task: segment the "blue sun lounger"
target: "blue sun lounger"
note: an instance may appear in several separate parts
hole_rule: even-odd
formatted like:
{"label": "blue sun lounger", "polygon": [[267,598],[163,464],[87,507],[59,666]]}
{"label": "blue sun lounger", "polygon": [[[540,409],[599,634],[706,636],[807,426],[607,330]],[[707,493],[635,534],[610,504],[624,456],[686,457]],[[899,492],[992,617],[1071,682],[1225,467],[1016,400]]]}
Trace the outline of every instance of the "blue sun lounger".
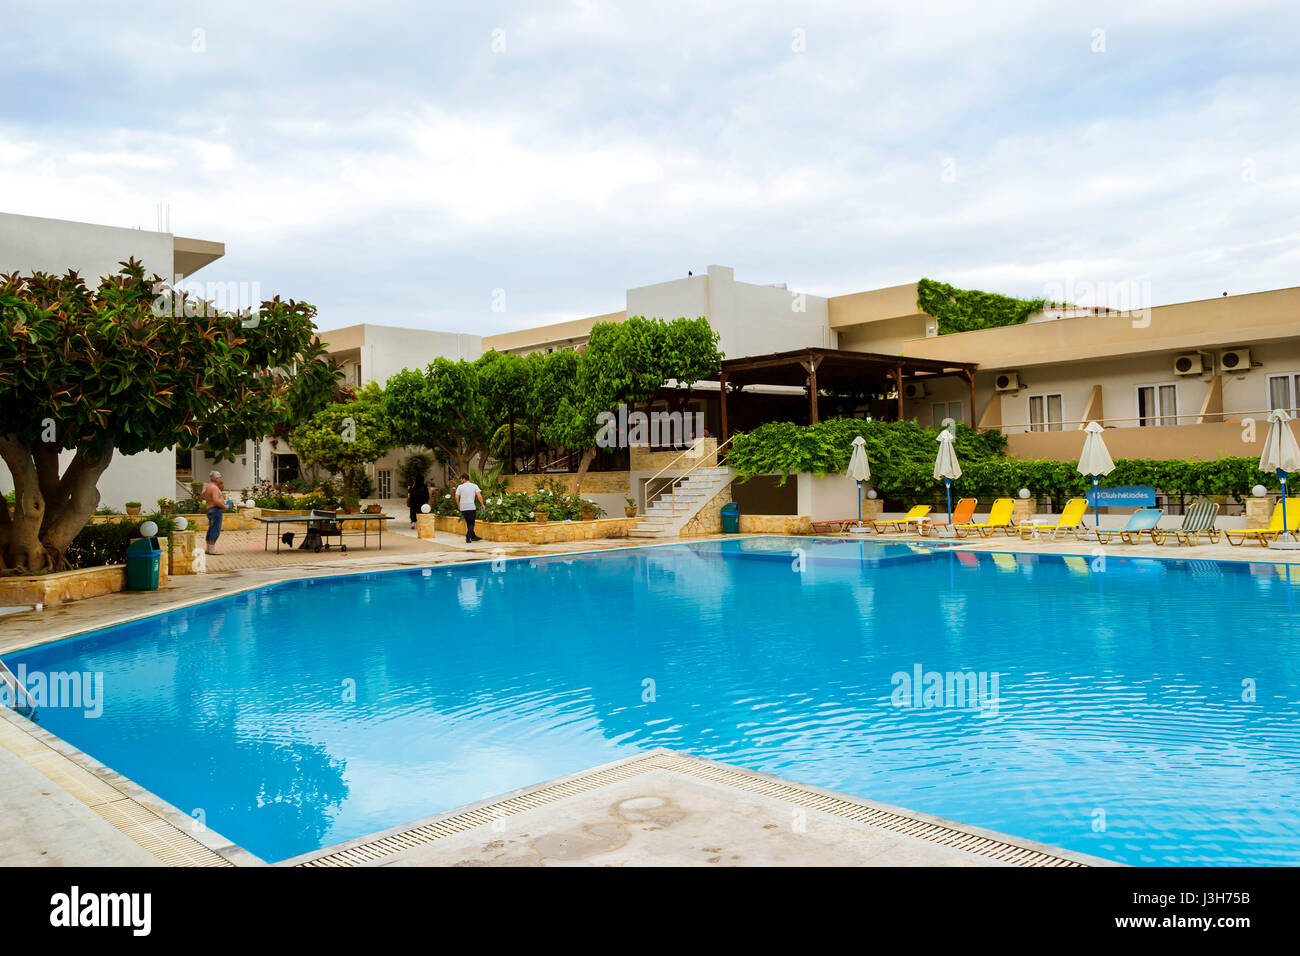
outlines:
{"label": "blue sun lounger", "polygon": [[1132,513],[1124,527],[1116,529],[1100,529],[1095,532],[1100,543],[1108,543],[1114,537],[1119,536],[1125,543],[1136,544],[1140,542],[1143,534],[1150,534],[1153,543],[1159,544],[1165,536],[1157,530],[1158,521],[1163,517],[1163,511],[1155,508],[1142,508]]}

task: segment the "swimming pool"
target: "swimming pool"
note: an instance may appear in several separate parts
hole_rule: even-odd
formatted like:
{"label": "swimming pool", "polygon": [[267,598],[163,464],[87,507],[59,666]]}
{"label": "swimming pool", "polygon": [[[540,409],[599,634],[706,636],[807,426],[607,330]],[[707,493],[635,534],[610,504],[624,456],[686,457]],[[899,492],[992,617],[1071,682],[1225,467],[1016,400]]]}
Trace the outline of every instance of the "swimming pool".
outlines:
{"label": "swimming pool", "polygon": [[1300,566],[1138,558],[1013,555],[831,539],[748,538],[289,582],[14,654],[6,662],[33,670],[103,672],[104,712],[92,720],[73,708],[45,707],[40,724],[268,861],[282,859],[654,747],[667,747],[1136,865],[1299,864],[1300,635],[1291,612],[1300,598]]}

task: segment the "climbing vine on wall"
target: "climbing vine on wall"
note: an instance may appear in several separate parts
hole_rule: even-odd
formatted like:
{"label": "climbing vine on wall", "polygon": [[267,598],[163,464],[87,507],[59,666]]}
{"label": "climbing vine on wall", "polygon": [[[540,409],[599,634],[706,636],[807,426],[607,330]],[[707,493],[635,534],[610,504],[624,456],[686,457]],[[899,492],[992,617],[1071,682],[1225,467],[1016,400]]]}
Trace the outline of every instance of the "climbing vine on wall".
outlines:
{"label": "climbing vine on wall", "polygon": [[1030,315],[1057,304],[1042,298],[1028,300],[975,290],[962,290],[947,284],[924,278],[918,282],[918,308],[937,319],[939,335],[1022,324]]}

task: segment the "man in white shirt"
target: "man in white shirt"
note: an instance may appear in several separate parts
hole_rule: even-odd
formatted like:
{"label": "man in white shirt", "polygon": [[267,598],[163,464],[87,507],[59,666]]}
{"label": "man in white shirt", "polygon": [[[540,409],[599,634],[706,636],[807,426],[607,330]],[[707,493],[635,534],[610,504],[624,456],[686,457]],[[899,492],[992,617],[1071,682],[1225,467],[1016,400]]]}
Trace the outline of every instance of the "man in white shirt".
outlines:
{"label": "man in white shirt", "polygon": [[468,474],[461,474],[459,483],[456,488],[457,505],[467,525],[466,543],[483,540],[474,533],[475,522],[477,515],[476,503],[485,506],[480,487],[470,481]]}

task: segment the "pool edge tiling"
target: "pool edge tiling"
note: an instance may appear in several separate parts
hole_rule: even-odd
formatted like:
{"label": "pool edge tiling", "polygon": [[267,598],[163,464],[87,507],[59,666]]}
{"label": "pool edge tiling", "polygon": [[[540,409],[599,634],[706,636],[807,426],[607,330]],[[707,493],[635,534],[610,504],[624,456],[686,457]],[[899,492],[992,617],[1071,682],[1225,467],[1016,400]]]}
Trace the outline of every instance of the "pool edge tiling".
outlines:
{"label": "pool edge tiling", "polygon": [[[157,865],[210,867],[263,866],[265,861],[209,829],[195,827],[194,819],[72,745],[6,708],[0,714],[0,747],[37,772],[65,794],[86,807],[135,844],[150,853]],[[98,865],[116,865],[127,861],[120,859],[104,859]]]}

